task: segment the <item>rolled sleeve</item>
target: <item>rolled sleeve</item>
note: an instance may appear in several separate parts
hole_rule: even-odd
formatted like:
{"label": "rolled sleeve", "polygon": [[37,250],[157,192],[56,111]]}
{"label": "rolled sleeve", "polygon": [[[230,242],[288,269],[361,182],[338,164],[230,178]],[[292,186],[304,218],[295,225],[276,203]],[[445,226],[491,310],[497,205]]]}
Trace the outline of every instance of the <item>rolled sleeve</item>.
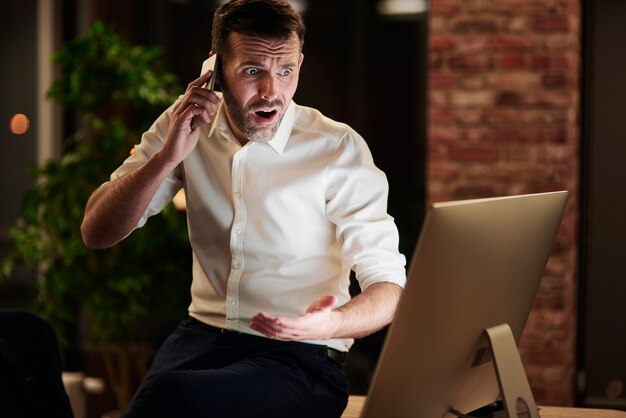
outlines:
{"label": "rolled sleeve", "polygon": [[395,283],[402,287],[406,285],[405,257],[398,252],[399,234],[393,218],[387,213],[388,183],[385,174],[375,166],[370,152],[364,140],[355,131],[350,131],[337,143],[337,150],[332,161],[328,164],[327,211],[327,216],[336,226],[336,235],[343,257],[355,272],[358,281],[362,290],[375,283],[382,282]]}

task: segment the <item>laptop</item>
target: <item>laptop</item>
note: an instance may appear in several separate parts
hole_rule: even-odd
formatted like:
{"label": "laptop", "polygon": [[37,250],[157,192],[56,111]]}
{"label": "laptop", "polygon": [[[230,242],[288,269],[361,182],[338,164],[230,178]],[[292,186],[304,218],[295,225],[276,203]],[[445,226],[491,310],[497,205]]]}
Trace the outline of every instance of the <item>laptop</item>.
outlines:
{"label": "laptop", "polygon": [[[435,204],[428,212],[410,266],[407,283],[385,341],[360,418],[423,418],[458,417],[501,399],[505,389],[511,391],[508,408],[518,409],[525,407],[529,416],[538,416],[521,362],[517,347],[541,280],[565,209],[568,193],[564,191],[452,202]],[[494,347],[503,352],[493,361]],[[494,337],[493,333],[504,331],[504,337]],[[509,409],[508,416],[517,416]]]}

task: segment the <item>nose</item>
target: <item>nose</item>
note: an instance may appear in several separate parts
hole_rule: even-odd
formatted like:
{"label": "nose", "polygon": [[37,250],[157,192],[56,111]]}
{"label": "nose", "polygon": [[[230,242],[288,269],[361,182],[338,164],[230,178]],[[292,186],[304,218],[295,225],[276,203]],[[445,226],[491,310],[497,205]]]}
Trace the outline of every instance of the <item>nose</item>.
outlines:
{"label": "nose", "polygon": [[270,101],[275,99],[277,96],[276,85],[276,81],[273,74],[267,73],[262,79],[259,88],[259,95],[262,99]]}

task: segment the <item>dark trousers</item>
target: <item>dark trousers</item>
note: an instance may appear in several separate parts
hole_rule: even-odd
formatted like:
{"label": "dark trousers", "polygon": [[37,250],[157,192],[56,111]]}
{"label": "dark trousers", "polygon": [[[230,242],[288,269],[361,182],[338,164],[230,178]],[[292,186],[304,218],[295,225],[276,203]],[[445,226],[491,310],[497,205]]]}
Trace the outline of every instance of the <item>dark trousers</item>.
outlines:
{"label": "dark trousers", "polygon": [[299,417],[340,417],[347,403],[349,393],[346,376],[341,366],[327,356],[327,350],[325,346],[293,342],[284,342],[230,331],[224,332],[192,318],[182,322],[171,336],[162,345],[148,373],[123,418],[156,417],[168,418],[223,417]]}

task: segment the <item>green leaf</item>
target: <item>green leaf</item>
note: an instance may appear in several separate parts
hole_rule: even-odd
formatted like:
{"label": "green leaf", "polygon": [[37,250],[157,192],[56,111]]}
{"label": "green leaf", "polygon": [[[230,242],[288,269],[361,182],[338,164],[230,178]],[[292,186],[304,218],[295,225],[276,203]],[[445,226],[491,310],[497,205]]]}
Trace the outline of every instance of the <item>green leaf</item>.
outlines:
{"label": "green leaf", "polygon": [[35,187],[25,195],[20,217],[10,230],[11,251],[0,263],[0,284],[9,280],[17,267],[24,265],[37,266],[38,277],[34,281],[33,298],[37,311],[49,319],[60,334],[61,341],[67,341],[67,331],[78,327],[78,321],[88,321],[91,341],[131,341],[145,337],[146,324],[159,320],[168,320],[184,312],[188,304],[191,267],[191,252],[188,240],[185,214],[169,207],[117,246],[106,250],[89,250],[83,245],[80,229],[86,203],[90,195],[122,162],[150,124],[179,94],[176,77],[165,69],[161,48],[133,45],[125,40],[111,27],[97,21],[88,33],[65,44],[54,54],[53,60],[62,71],[47,93],[47,97],[84,119],[83,128],[64,139],[62,158],[32,168]]}

